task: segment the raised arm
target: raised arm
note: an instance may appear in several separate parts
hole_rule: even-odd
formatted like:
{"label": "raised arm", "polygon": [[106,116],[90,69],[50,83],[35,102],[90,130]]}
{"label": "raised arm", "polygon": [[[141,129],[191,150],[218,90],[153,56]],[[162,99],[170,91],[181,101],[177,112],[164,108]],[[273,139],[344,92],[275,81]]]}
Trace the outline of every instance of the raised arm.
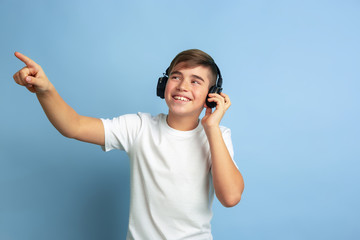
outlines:
{"label": "raised arm", "polygon": [[228,108],[230,107],[231,103],[229,97],[223,93],[219,94],[209,94],[210,97],[209,102],[216,102],[216,110],[212,113],[212,109],[207,107],[205,115],[202,120],[202,123],[209,142],[211,154],[213,183],[216,196],[224,207],[233,207],[240,201],[242,193],[244,189],[244,179],[232,160],[223,138],[219,125],[222,118]]}
{"label": "raised arm", "polygon": [[15,52],[15,56],[20,60],[25,63],[26,66],[14,74],[13,78],[19,85],[24,86],[31,92],[36,94],[39,101],[43,109],[49,120],[60,133],[66,137],[73,138],[79,140],[100,145],[104,145],[105,137],[103,125],[101,120],[97,118],[88,117],[80,115],[63,100],[56,90],[52,83],[48,79],[40,65],[24,55],[18,52]]}

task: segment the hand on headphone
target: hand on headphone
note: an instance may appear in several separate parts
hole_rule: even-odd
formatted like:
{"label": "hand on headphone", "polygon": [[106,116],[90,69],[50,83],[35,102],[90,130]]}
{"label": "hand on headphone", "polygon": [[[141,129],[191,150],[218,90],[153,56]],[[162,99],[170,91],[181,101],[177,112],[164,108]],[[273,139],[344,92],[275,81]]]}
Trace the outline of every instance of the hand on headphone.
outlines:
{"label": "hand on headphone", "polygon": [[213,127],[218,127],[220,124],[221,120],[223,117],[228,108],[231,106],[231,102],[229,96],[222,92],[220,94],[214,93],[209,93],[209,96],[208,101],[210,102],[214,102],[216,103],[216,107],[214,111],[205,104],[203,105],[206,109],[205,115],[202,119],[201,122],[204,128],[205,129]]}
{"label": "hand on headphone", "polygon": [[18,52],[15,52],[15,56],[20,60],[26,64],[26,66],[14,74],[13,77],[16,83],[20,85],[25,86],[30,92],[37,93],[42,93],[48,90],[51,85],[51,84],[45,74],[40,65],[24,55]]}

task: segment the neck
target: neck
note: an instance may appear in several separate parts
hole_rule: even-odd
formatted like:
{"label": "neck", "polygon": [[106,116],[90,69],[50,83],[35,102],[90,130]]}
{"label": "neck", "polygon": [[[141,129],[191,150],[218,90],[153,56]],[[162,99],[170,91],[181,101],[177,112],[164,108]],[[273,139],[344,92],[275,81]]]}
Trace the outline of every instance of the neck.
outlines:
{"label": "neck", "polygon": [[167,124],[172,128],[181,131],[189,131],[194,129],[198,126],[199,122],[198,116],[195,113],[195,116],[176,116],[169,111],[167,118]]}

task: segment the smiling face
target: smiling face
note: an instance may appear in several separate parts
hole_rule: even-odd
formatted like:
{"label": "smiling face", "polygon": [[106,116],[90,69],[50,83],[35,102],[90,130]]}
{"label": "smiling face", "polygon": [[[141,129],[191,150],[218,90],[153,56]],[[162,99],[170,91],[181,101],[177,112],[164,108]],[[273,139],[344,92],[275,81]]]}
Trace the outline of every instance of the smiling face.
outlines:
{"label": "smiling face", "polygon": [[210,87],[211,71],[209,67],[204,66],[200,65],[193,67],[188,66],[187,62],[181,62],[172,68],[170,73],[165,90],[165,100],[169,108],[169,114],[172,114],[173,116],[184,117],[189,116],[198,118],[202,111],[204,107],[205,100],[207,96]]}

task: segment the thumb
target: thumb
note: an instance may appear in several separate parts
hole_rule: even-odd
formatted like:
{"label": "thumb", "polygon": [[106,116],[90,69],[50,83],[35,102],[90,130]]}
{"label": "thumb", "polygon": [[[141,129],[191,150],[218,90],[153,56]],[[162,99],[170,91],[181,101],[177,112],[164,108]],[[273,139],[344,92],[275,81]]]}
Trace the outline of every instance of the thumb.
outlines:
{"label": "thumb", "polygon": [[34,93],[44,92],[42,91],[46,90],[46,85],[42,79],[41,78],[37,78],[32,76],[28,76],[25,78],[26,84],[26,88],[30,91]]}
{"label": "thumb", "polygon": [[25,79],[26,82],[29,86],[29,84],[34,85],[36,85],[36,78],[32,76],[27,76]]}
{"label": "thumb", "polygon": [[30,92],[35,93],[36,93],[36,91],[35,87],[33,83],[34,83],[34,77],[28,76],[25,79],[26,84],[25,85],[25,86]]}
{"label": "thumb", "polygon": [[209,116],[212,112],[212,109],[206,106],[206,109],[205,116]]}

